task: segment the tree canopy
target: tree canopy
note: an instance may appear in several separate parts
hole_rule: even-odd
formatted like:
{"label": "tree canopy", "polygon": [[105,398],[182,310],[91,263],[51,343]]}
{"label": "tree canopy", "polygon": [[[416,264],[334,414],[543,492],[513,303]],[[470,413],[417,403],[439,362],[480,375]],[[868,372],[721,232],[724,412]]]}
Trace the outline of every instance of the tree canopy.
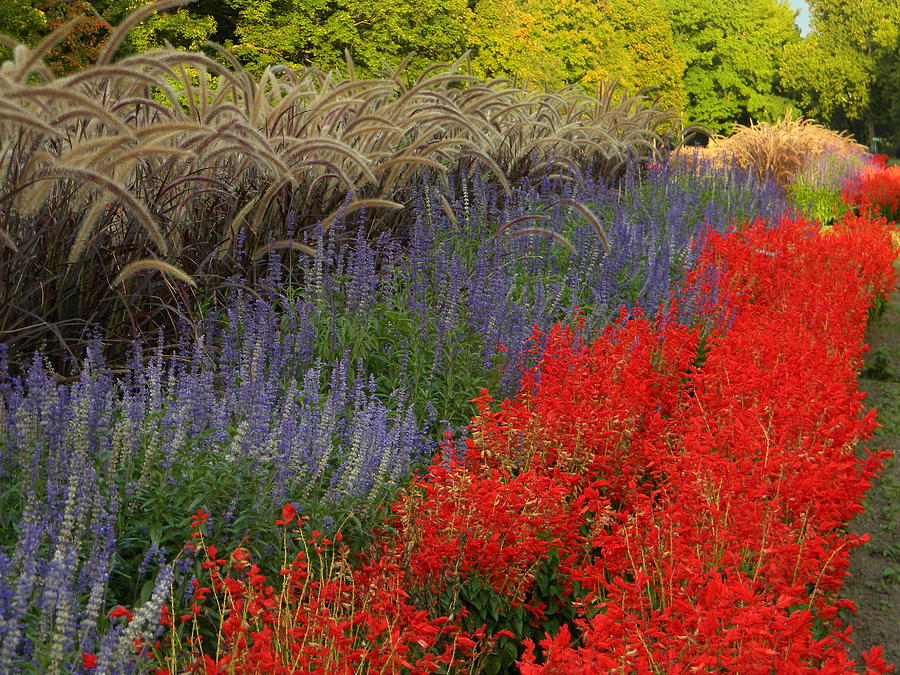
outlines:
{"label": "tree canopy", "polygon": [[[437,62],[452,62],[468,51],[471,73],[483,78],[506,77],[546,89],[575,84],[590,92],[601,82],[616,79],[633,91],[648,86],[664,105],[684,109],[687,120],[723,134],[735,124],[778,119],[788,109],[795,106],[823,122],[845,127],[858,124],[866,137],[900,135],[900,0],[811,0],[812,32],[802,39],[786,0],[745,0],[737,4],[715,0],[341,0],[197,0],[184,8],[158,12],[136,25],[121,49],[125,52],[139,52],[167,44],[186,49],[204,49],[207,39],[225,44],[252,73],[271,65],[311,66],[346,72],[348,53],[359,75],[394,67],[410,56],[409,72],[414,74]],[[0,4],[0,33],[31,45],[77,15],[85,16],[74,31],[47,56],[57,74],[79,69],[93,61],[112,27],[136,8],[152,0],[3,0]],[[9,46],[0,44],[0,58],[9,58]]]}
{"label": "tree canopy", "polygon": [[685,94],[682,82],[685,71],[685,58],[676,48],[672,28],[665,11],[659,0],[613,0],[611,17],[617,39],[618,53],[623,56],[618,63],[611,60],[606,69],[629,87],[655,87],[662,103],[681,109],[685,102]]}
{"label": "tree canopy", "polygon": [[681,82],[684,66],[683,58],[675,49],[673,35],[664,11],[657,0],[599,0],[592,2],[576,0],[483,0],[476,4],[474,25],[467,44],[473,55],[473,69],[480,77],[506,76],[553,88],[567,84],[580,84],[590,91],[600,82],[615,78],[632,90],[652,86],[665,104],[680,107],[683,102]]}
{"label": "tree canopy", "polygon": [[282,63],[295,66],[315,65],[326,70],[345,68],[345,51],[363,72],[371,72],[385,66],[394,66],[406,55],[412,55],[413,69],[421,69],[433,63],[456,60],[464,50],[474,14],[465,0],[380,0],[376,3],[369,0],[227,0],[236,14],[236,30],[231,50],[254,71],[271,64]]}
{"label": "tree canopy", "polygon": [[770,121],[781,116],[792,103],[783,93],[780,82],[780,65],[783,48],[801,39],[794,18],[794,11],[782,0],[746,0],[735,3],[723,3],[716,0],[661,0],[672,26],[676,46],[686,61],[684,87],[687,98],[686,112],[691,122],[704,124],[715,132],[727,132],[736,122],[746,124],[752,121]]}
{"label": "tree canopy", "polygon": [[[64,40],[53,48],[48,55],[48,62],[58,74],[78,69],[91,62],[97,57],[101,45],[111,29],[109,22],[86,0],[75,0],[71,3],[64,0],[4,0],[0,5],[0,33],[33,47],[54,30],[79,16],[83,17]],[[7,59],[11,54],[8,45],[1,45],[0,58]]]}
{"label": "tree canopy", "polygon": [[863,123],[864,136],[869,140],[877,134],[896,136],[900,120],[900,88],[900,0],[810,0],[811,32],[805,39],[786,48],[782,76],[785,85],[794,93],[804,110],[826,123],[842,125],[858,120]]}
{"label": "tree canopy", "polygon": [[[113,27],[139,6],[150,3],[129,0],[4,0],[0,4],[0,33],[32,46],[60,26],[77,17],[82,18],[67,37],[48,54],[49,65],[59,75],[82,68],[94,61]],[[208,14],[181,8],[174,11],[160,11],[148,17],[131,30],[123,46],[124,51],[132,53],[145,51],[168,43],[180,48],[197,50],[213,35],[217,26],[216,20]],[[5,53],[0,50],[0,57],[8,58],[8,46]]]}
{"label": "tree canopy", "polygon": [[[489,78],[503,76],[551,88],[578,83],[591,90],[598,82],[615,77],[631,88],[654,87],[666,103],[679,106],[683,98],[681,86],[684,59],[676,52],[669,21],[657,0],[418,0],[198,0],[187,8],[159,12],[134,27],[125,46],[125,51],[143,51],[167,43],[187,49],[200,49],[207,38],[223,42],[252,71],[259,72],[268,65],[317,66],[325,70],[346,70],[345,54],[350,54],[358,71],[363,74],[398,64],[408,54],[412,73],[436,62],[451,62],[468,50],[474,74]],[[56,60],[57,71],[71,70],[88,62],[113,25],[138,6],[150,0],[37,0],[10,0],[0,8],[0,32],[31,44],[79,12],[92,19],[90,36],[83,31],[70,42],[79,44],[77,57]]]}

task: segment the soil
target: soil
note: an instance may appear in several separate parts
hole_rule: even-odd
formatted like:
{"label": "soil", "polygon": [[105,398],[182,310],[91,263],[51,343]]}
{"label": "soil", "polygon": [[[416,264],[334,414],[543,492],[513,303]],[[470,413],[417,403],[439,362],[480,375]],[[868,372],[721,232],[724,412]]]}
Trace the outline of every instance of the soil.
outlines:
{"label": "soil", "polygon": [[868,445],[872,447],[880,446],[895,453],[866,497],[865,508],[849,525],[852,533],[869,533],[870,541],[854,551],[844,596],[857,604],[858,614],[845,616],[845,620],[854,626],[851,654],[859,665],[859,672],[865,671],[860,653],[876,645],[884,646],[884,659],[900,671],[900,289],[894,293],[881,316],[870,322],[867,333],[870,349],[865,358],[866,368],[860,375],[860,389],[867,394],[865,405],[878,409],[878,420],[882,426]]}

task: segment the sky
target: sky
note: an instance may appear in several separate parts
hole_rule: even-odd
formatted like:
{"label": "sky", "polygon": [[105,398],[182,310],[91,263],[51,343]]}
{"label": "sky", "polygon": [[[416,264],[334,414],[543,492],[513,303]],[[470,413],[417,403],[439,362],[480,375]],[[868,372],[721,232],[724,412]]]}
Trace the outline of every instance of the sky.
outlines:
{"label": "sky", "polygon": [[809,29],[809,21],[808,6],[806,0],[788,0],[791,7],[800,11],[800,13],[797,18],[797,23],[800,28],[802,34],[805,36]]}

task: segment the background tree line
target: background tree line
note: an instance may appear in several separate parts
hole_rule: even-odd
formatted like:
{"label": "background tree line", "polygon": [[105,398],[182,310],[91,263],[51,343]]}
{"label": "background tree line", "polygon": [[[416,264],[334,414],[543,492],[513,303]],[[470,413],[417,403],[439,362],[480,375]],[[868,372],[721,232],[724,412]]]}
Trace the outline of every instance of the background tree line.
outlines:
{"label": "background tree line", "polygon": [[[469,50],[473,74],[487,78],[503,76],[548,89],[576,83],[590,92],[598,83],[615,77],[629,88],[653,87],[663,103],[683,109],[687,120],[724,134],[736,123],[773,120],[793,108],[833,128],[850,130],[865,143],[880,138],[880,150],[900,155],[900,0],[810,0],[812,31],[802,38],[786,0],[744,0],[738,4],[712,0],[274,0],[198,0],[183,9],[155,14],[132,31],[125,49],[138,52],[168,43],[185,49],[203,49],[207,39],[226,45],[253,73],[275,63],[347,71],[346,52],[351,55],[358,75],[397,65],[408,55],[413,74],[436,62],[451,62]],[[0,32],[31,45],[75,15],[86,16],[75,31],[51,52],[51,66],[60,74],[90,63],[112,26],[147,0],[4,0],[0,5]]]}

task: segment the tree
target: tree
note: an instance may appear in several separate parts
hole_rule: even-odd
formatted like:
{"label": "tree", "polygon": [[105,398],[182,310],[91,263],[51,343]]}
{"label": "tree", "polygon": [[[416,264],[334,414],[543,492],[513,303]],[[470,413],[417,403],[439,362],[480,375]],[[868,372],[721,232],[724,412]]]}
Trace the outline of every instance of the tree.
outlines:
{"label": "tree", "polygon": [[879,139],[879,143],[872,143],[873,148],[896,157],[900,156],[900,47],[883,53],[876,63],[870,105],[868,109],[871,121],[871,128],[867,139],[872,142],[874,134]]}
{"label": "tree", "polygon": [[[577,83],[592,92],[598,83],[615,78],[632,90],[651,87],[664,105],[680,107],[685,99],[681,83],[685,60],[675,48],[674,36],[659,0],[387,0],[199,0],[186,8],[155,13],[133,28],[119,53],[142,52],[168,43],[184,49],[201,49],[208,38],[224,42],[251,71],[257,72],[274,63],[297,67],[314,65],[326,70],[346,71],[345,52],[349,52],[359,73],[364,75],[412,56],[410,70],[415,73],[436,62],[454,61],[469,50],[473,74],[487,78],[507,76],[532,86],[554,88]],[[73,13],[73,7],[97,20],[91,41],[82,40],[77,56],[60,65],[63,72],[90,63],[112,26],[148,0],[40,0],[36,7],[42,4]],[[25,0],[11,0],[0,7],[0,27],[35,42],[66,18],[48,19],[48,11],[37,11]]]}
{"label": "tree", "polygon": [[505,75],[537,85],[553,88],[568,84],[580,84],[590,92],[600,82],[614,78],[633,90],[652,86],[664,105],[679,107],[683,104],[682,76],[684,67],[683,57],[675,50],[673,35],[666,16],[658,0],[617,0],[586,2],[574,0],[483,0],[476,5],[473,30],[469,37],[469,46],[473,53],[473,71],[484,78]]}
{"label": "tree", "polygon": [[[69,32],[66,38],[52,49],[46,58],[51,69],[58,75],[77,70],[91,63],[97,57],[104,41],[111,29],[109,22],[97,12],[87,0],[75,0],[71,3],[64,0],[38,0],[34,2],[24,2],[20,0],[10,0],[0,3],[0,34],[32,47],[57,28],[80,16],[84,18]],[[8,58],[12,55],[8,47],[1,47],[0,58]]]}
{"label": "tree", "polygon": [[[55,29],[76,17],[83,17],[65,39],[46,56],[51,69],[59,75],[81,69],[94,62],[113,27],[139,6],[150,4],[150,0],[38,0],[34,2],[18,0],[4,0],[0,5],[0,34],[7,35],[32,47]],[[216,22],[211,16],[189,12],[183,8],[173,12],[165,11],[150,16],[132,29],[120,51],[127,53],[136,53],[163,46],[166,42],[185,49],[200,49],[203,44],[216,30]],[[3,56],[8,59],[8,50]]]}
{"label": "tree", "polygon": [[606,0],[593,1],[575,0],[521,0],[517,5],[522,11],[534,17],[531,38],[551,57],[556,69],[547,74],[555,77],[549,83],[557,86],[565,84],[580,83],[589,85],[610,76],[603,63],[602,54],[616,48],[616,43],[610,8]]}
{"label": "tree", "polygon": [[786,48],[782,71],[782,80],[797,96],[804,110],[828,124],[842,126],[857,120],[863,123],[866,138],[870,140],[876,136],[876,125],[886,129],[895,128],[900,119],[897,102],[897,72],[900,68],[900,0],[810,0],[811,31],[807,38]]}
{"label": "tree", "polygon": [[610,60],[606,70],[616,74],[623,84],[631,88],[653,87],[662,105],[681,109],[686,101],[682,82],[685,69],[685,60],[682,54],[677,50],[671,25],[659,0],[612,0],[611,17],[618,47],[610,56],[614,58],[616,53],[625,56],[617,64]]}
{"label": "tree", "polygon": [[45,13],[39,9],[29,0],[9,0],[0,4],[0,35],[4,35],[25,43],[36,42],[41,34],[46,32],[47,19]]}
{"label": "tree", "polygon": [[[216,20],[207,14],[199,3],[190,5],[190,10],[186,8],[156,12],[142,21],[130,31],[121,49],[123,53],[138,53],[161,47],[167,43],[178,48],[190,50],[200,50],[204,42],[212,37],[217,27]],[[140,7],[151,4],[152,0],[92,0],[92,4],[105,19],[115,26],[132,12]]]}
{"label": "tree", "polygon": [[435,62],[453,61],[463,53],[473,14],[466,0],[423,0],[416,2],[408,0],[241,0],[228,0],[237,15],[235,40],[230,49],[252,70],[258,71],[268,65],[279,63],[295,66],[315,65],[321,68],[344,70],[346,49],[360,71],[369,73],[386,65],[393,66],[408,54],[413,56],[412,69],[422,68]]}
{"label": "tree", "polygon": [[792,105],[792,101],[783,95],[779,78],[781,57],[784,47],[800,39],[793,12],[783,0],[746,0],[734,3],[723,3],[716,0],[661,0],[672,25],[676,47],[686,60],[684,87],[687,97],[686,111],[690,122],[704,124],[716,133],[726,132],[736,123],[748,124],[752,121],[772,121],[780,116]]}
{"label": "tree", "polygon": [[520,82],[528,82],[554,87],[565,82],[566,77],[561,59],[550,53],[545,45],[535,37],[535,25],[539,17],[522,9],[514,0],[479,0],[475,5],[472,29],[467,38],[466,46],[470,51],[473,74],[483,78],[508,77]]}

